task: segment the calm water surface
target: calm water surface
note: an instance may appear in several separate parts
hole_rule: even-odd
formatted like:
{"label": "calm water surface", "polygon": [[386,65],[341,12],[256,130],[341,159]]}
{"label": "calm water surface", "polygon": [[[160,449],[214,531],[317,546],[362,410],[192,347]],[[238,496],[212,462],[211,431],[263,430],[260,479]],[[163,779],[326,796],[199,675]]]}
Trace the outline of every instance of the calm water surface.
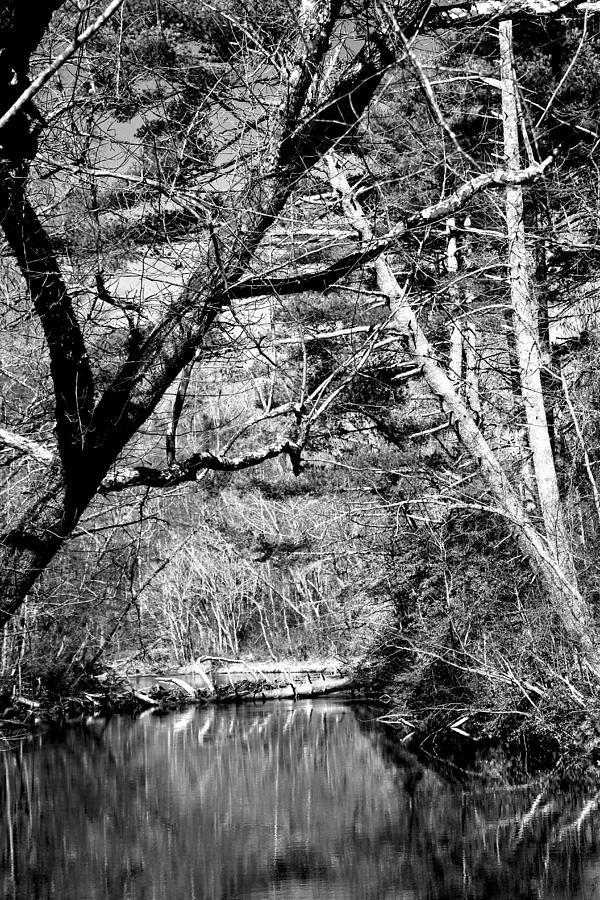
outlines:
{"label": "calm water surface", "polygon": [[600,898],[600,796],[540,793],[539,789],[468,791],[446,785],[430,772],[417,779],[409,758],[397,755],[388,739],[369,724],[368,710],[338,701],[198,709],[162,716],[147,714],[137,719],[96,720],[59,734],[37,737],[0,756],[0,897],[10,900],[299,900],[427,900],[551,898]]}

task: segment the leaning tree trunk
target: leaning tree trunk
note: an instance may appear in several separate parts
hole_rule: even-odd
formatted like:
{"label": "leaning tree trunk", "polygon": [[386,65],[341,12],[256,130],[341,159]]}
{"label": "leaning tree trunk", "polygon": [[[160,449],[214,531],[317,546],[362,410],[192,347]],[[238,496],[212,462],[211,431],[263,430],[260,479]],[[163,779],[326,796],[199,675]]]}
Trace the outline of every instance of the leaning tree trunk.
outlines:
{"label": "leaning tree trunk", "polygon": [[7,527],[0,538],[0,630],[18,610],[30,589],[44,571],[71,531],[74,523],[67,520],[65,512],[68,506],[66,481],[63,476],[61,463],[57,463],[49,471],[34,498],[19,514],[18,520]]}
{"label": "leaning tree trunk", "polygon": [[[0,535],[0,626],[17,610],[34,583],[70,534],[110,468],[184,368],[205,345],[205,339],[220,312],[233,300],[228,288],[250,271],[256,250],[305,174],[356,126],[394,57],[382,36],[357,47],[351,67],[345,59],[339,79],[324,79],[324,66],[342,10],[342,0],[302,0],[298,37],[271,142],[259,170],[250,173],[232,212],[223,214],[214,230],[213,251],[159,321],[138,336],[109,384],[99,396],[84,334],[50,240],[26,196],[27,160],[35,156],[34,108],[29,102],[15,110],[12,102],[20,99],[31,55],[60,0],[26,4],[19,0],[7,0],[0,8],[0,117],[10,116],[0,130],[0,227],[18,262],[46,340],[55,399],[55,432],[60,460],[39,484],[39,494]],[[426,6],[424,0],[403,0],[400,11],[402,28],[409,34],[418,24]],[[168,450],[171,462],[174,457],[174,430]],[[172,428],[176,430],[178,413],[175,409]],[[282,452],[289,452],[289,442],[283,441]]]}
{"label": "leaning tree trunk", "polygon": [[[544,585],[553,611],[563,627],[565,634],[582,652],[586,660],[596,671],[600,671],[600,656],[594,641],[591,610],[579,591],[576,582],[566,576],[546,539],[539,532],[528,515],[522,500],[509,481],[492,449],[486,440],[471,409],[458,393],[452,379],[441,365],[408,300],[406,292],[402,290],[384,253],[375,262],[378,290],[388,297],[391,314],[390,327],[401,335],[405,351],[421,370],[424,380],[456,427],[462,443],[478,466],[488,489],[495,501],[497,513],[506,519],[522,550]],[[369,222],[353,194],[347,179],[339,169],[334,158],[328,157],[331,185],[340,197],[346,217],[365,243],[372,241],[373,233]]]}
{"label": "leaning tree trunk", "polygon": [[[521,185],[509,185],[506,189],[506,212],[508,243],[508,261],[514,336],[522,401],[525,418],[527,441],[531,453],[541,516],[549,547],[564,577],[573,587],[577,587],[577,576],[558,486],[556,470],[546,412],[541,374],[542,366],[537,302],[532,285],[532,262],[525,240],[523,190]],[[519,136],[519,115],[516,86],[512,62],[512,21],[503,19],[499,26],[504,146],[505,155],[509,169],[520,170]]]}

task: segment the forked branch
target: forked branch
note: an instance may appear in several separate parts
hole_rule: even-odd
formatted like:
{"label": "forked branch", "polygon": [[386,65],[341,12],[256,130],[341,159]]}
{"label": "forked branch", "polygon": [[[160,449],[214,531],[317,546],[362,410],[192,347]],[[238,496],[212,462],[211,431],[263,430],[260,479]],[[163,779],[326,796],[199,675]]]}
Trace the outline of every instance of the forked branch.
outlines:
{"label": "forked branch", "polygon": [[271,278],[264,276],[248,277],[231,286],[226,293],[228,300],[238,299],[273,294],[286,295],[302,291],[327,289],[366,263],[374,260],[382,254],[393,248],[396,243],[420,228],[446,219],[465,207],[472,198],[486,190],[520,184],[532,183],[543,176],[554,160],[554,155],[518,171],[499,169],[479,175],[460,186],[457,190],[444,199],[421,210],[402,220],[383,236],[377,238],[372,236],[361,244],[359,249],[342,257],[328,267],[323,267],[289,277]]}

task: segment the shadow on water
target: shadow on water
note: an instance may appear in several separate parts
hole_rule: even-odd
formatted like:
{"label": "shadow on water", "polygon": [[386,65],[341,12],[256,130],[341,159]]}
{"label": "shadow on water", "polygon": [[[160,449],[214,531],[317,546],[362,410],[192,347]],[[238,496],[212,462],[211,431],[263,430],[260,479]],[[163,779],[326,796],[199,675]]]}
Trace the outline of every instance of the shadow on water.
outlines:
{"label": "shadow on water", "polygon": [[0,755],[0,895],[8,900],[237,900],[355,900],[404,900],[562,898],[600,898],[600,797],[527,789],[471,791],[448,785],[393,747],[383,733],[368,724],[369,712],[334,700],[309,703],[194,709],[168,715],[90,721],[86,727],[40,736]]}

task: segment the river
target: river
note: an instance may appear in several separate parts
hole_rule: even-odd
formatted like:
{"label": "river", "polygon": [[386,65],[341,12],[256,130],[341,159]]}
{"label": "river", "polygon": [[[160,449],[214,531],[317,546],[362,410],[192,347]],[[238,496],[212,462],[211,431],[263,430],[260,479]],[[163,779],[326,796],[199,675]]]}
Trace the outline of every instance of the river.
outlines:
{"label": "river", "polygon": [[196,708],[162,716],[148,713],[138,718],[89,719],[86,723],[37,736],[0,755],[0,806],[3,823],[0,840],[0,896],[9,900],[353,900],[425,900],[552,898],[600,898],[600,796],[546,792],[540,784],[526,788],[465,790],[419,768],[373,722],[369,709],[333,699],[327,701]]}

